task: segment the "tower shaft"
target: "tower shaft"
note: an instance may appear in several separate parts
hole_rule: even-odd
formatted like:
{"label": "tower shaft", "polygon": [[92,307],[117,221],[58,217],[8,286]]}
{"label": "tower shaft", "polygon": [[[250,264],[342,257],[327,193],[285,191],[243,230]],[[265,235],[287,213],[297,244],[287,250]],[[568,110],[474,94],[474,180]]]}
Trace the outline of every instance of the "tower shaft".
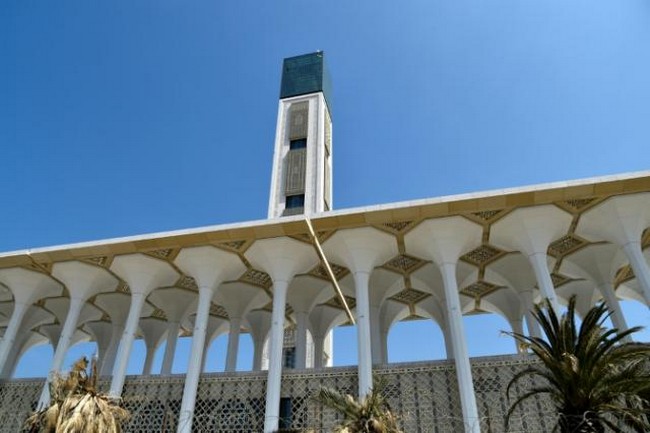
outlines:
{"label": "tower shaft", "polygon": [[274,151],[273,168],[268,214],[269,218],[300,214],[308,215],[332,209],[332,123],[328,104],[329,96],[329,80],[324,64],[322,51],[310,54],[289,58],[284,60]]}

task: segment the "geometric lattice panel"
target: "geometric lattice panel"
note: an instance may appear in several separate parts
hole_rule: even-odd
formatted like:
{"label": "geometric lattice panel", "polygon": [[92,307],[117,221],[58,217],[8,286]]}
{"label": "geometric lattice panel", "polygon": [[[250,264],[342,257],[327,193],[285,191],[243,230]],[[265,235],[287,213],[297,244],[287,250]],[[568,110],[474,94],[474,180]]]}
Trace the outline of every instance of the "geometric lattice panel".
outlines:
{"label": "geometric lattice panel", "polygon": [[[505,415],[509,409],[512,400],[509,401],[506,392],[507,385],[515,374],[534,363],[533,358],[523,358],[518,361],[511,357],[495,357],[491,359],[472,363],[472,373],[479,415],[481,422],[481,432],[551,432],[555,421],[556,411],[549,398],[539,396],[531,399],[514,412],[510,420],[509,429],[505,428]],[[530,378],[524,378],[511,391],[511,397],[515,398],[521,395],[528,389],[541,384]]]}
{"label": "geometric lattice panel", "polygon": [[165,320],[167,319],[165,312],[162,310],[157,308],[156,307],[152,313],[151,313],[150,317],[158,319]]}
{"label": "geometric lattice panel", "polygon": [[595,198],[586,198],[582,199],[572,199],[561,202],[561,204],[573,210],[578,211],[582,210],[592,203],[597,199]]}
{"label": "geometric lattice panel", "polygon": [[330,432],[340,419],[338,414],[331,409],[325,407],[313,398],[321,387],[329,387],[356,396],[358,389],[356,369],[352,368],[337,369],[336,372],[318,372],[312,371],[288,372],[284,374],[281,387],[283,396],[291,396],[292,400],[290,412],[286,418],[282,419],[281,423],[295,429],[305,430],[315,428],[320,432]]}
{"label": "geometric lattice panel", "polygon": [[157,258],[165,260],[173,260],[176,256],[180,250],[176,249],[169,248],[167,249],[160,249],[146,252],[146,254],[151,256]]}
{"label": "geometric lattice panel", "polygon": [[228,319],[228,314],[225,308],[219,305],[212,303],[211,302],[210,309],[210,315],[213,316]]}
{"label": "geometric lattice panel", "polygon": [[[300,234],[292,235],[291,237],[304,242],[311,244],[313,243],[313,239],[310,233],[302,233]],[[333,231],[320,231],[315,234],[319,242],[322,243],[330,237],[336,232]]]}
{"label": "geometric lattice panel", "polygon": [[248,242],[245,240],[239,240],[237,241],[233,241],[223,242],[216,244],[220,247],[240,252],[244,246]]}
{"label": "geometric lattice panel", "polygon": [[[311,270],[310,270],[308,274],[328,281],[330,280],[329,274],[326,268],[323,264],[319,264]],[[337,281],[344,277],[349,273],[348,269],[344,267],[330,262],[329,264],[332,271]]]}
{"label": "geometric lattice panel", "polygon": [[[386,365],[374,368],[374,375],[384,383],[384,397],[398,418],[401,429],[409,433],[453,433],[465,431],[453,360]],[[226,433],[259,432],[263,430],[266,388],[266,372],[204,373],[198,385],[192,431]],[[331,432],[341,419],[337,413],[319,403],[314,397],[321,387],[329,387],[356,397],[358,388],[356,367],[336,367],[316,370],[284,370],[281,385],[281,397],[289,400],[280,425],[286,428],[313,431],[319,433]],[[153,433],[177,431],[185,379],[183,375],[167,376],[128,377],[124,385],[123,404],[132,413],[124,428],[124,433]],[[509,404],[505,391],[508,383],[515,374],[534,363],[533,358],[517,356],[503,356],[471,360],[471,367],[481,432],[506,432],[504,421]],[[0,433],[16,433],[37,399],[43,384],[43,379],[13,381],[0,384]],[[549,400],[541,397],[531,399],[512,415],[509,433],[539,433],[551,431],[555,420],[555,411]],[[531,387],[541,385],[527,378],[512,389],[513,396],[517,396]],[[110,383],[106,380],[100,380],[100,389],[107,390]]]}
{"label": "geometric lattice panel", "polygon": [[485,281],[480,280],[460,290],[460,293],[466,296],[471,297],[479,297],[486,296],[502,287]]}
{"label": "geometric lattice panel", "polygon": [[398,293],[389,298],[409,305],[415,304],[426,298],[430,295],[424,292],[411,288],[407,288]]}
{"label": "geometric lattice panel", "polygon": [[272,285],[272,281],[270,276],[265,272],[254,269],[249,269],[240,279],[240,281],[251,283],[266,289],[269,289]]}
{"label": "geometric lattice panel", "polygon": [[117,292],[121,293],[130,294],[130,289],[127,283],[122,281],[121,280],[116,289]]}
{"label": "geometric lattice panel", "polygon": [[[344,308],[343,304],[337,295],[326,302],[324,304],[332,307],[342,309]],[[355,308],[356,304],[356,299],[348,296],[344,296],[347,304],[348,308],[352,309]]]}
{"label": "geometric lattice panel", "polygon": [[265,410],[266,377],[257,373],[252,374],[241,374],[226,376],[209,376],[202,380],[197,391],[197,400],[193,425],[200,428],[192,430],[198,432],[226,432],[263,431],[263,414]]}
{"label": "geometric lattice panel", "polygon": [[108,267],[110,263],[110,258],[107,256],[98,256],[94,257],[89,257],[82,260],[92,264],[104,267]]}
{"label": "geometric lattice panel", "polygon": [[405,231],[411,227],[413,225],[414,221],[402,221],[398,222],[384,223],[383,226],[384,227],[395,233],[400,233]]}
{"label": "geometric lattice panel", "polygon": [[488,245],[482,245],[467,253],[461,257],[461,259],[471,264],[479,266],[485,264],[494,260],[503,254],[503,251],[495,247]]}
{"label": "geometric lattice panel", "polygon": [[19,380],[8,382],[0,382],[0,433],[13,433],[20,432],[24,422],[36,405],[44,383],[44,379]]}
{"label": "geometric lattice panel", "polygon": [[489,222],[496,218],[496,217],[501,215],[504,211],[505,210],[488,210],[486,211],[481,211],[472,213],[473,216],[484,222]]}
{"label": "geometric lattice panel", "polygon": [[424,265],[426,262],[418,258],[404,254],[400,254],[386,262],[383,267],[396,272],[407,274]]}
{"label": "geometric lattice panel", "polygon": [[184,275],[182,275],[176,283],[175,285],[178,287],[194,291],[198,291],[198,286],[194,278],[190,276]]}
{"label": "geometric lattice panel", "polygon": [[584,240],[572,234],[567,235],[562,237],[551,243],[548,249],[549,254],[555,257],[559,257],[574,251],[587,244]]}

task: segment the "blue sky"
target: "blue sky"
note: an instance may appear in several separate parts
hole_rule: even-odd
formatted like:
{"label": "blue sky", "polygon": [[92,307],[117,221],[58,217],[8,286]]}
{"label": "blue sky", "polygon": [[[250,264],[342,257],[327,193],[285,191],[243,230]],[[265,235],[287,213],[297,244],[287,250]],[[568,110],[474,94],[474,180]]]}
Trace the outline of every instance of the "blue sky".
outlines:
{"label": "blue sky", "polygon": [[[5,0],[0,6],[0,184],[2,188],[0,251],[262,218],[266,217],[281,62],[285,57],[324,49],[333,81],[334,161],[334,205],[340,208],[648,169],[650,152],[650,4],[645,0],[560,0],[360,1],[356,2],[252,1],[227,2],[154,0],[97,2],[75,1],[48,2]],[[495,321],[489,343],[476,342],[474,354],[511,349],[512,343],[496,334],[506,323]],[[344,347],[350,328],[339,330],[341,363],[353,362],[356,351]],[[650,325],[647,309],[632,307],[637,324]],[[392,337],[396,342],[407,342],[398,355],[412,354],[407,338]],[[468,332],[474,339],[485,341],[483,333]],[[434,326],[425,332],[437,339]]]}

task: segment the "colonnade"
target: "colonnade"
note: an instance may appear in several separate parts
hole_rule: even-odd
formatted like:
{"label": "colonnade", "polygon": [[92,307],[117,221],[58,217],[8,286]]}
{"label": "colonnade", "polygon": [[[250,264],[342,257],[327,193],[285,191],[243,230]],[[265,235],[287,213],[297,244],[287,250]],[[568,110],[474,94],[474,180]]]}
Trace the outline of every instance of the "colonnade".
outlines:
{"label": "colonnade", "polygon": [[[338,230],[322,244],[327,259],[350,271],[341,281],[345,293],[354,297],[357,334],[359,396],[365,396],[372,387],[372,365],[387,361],[386,338],[391,325],[402,317],[404,307],[391,298],[398,292],[415,289],[426,296],[411,305],[417,314],[434,319],[443,331],[448,357],[454,359],[466,432],[479,432],[480,426],[462,317],[479,301],[469,298],[462,289],[479,278],[499,283],[503,289],[484,295],[480,300],[483,309],[504,315],[517,333],[522,331],[524,320],[531,335],[541,334],[529,311],[534,304],[545,298],[558,310],[562,299],[573,293],[590,295],[585,307],[602,298],[613,312],[613,323],[622,330],[627,328],[613,283],[619,265],[629,263],[634,272],[636,288],[629,290],[650,306],[650,274],[641,241],[644,230],[650,226],[649,194],[613,197],[582,214],[576,227],[573,217],[553,204],[516,209],[490,225],[488,243],[510,253],[486,267],[481,278],[461,257],[485,244],[485,227],[461,216],[424,219],[404,234],[399,243],[394,235],[370,226]],[[148,352],[144,373],[148,375],[156,346],[166,337],[162,374],[170,374],[179,329],[188,316],[192,316],[192,342],[180,413],[178,433],[190,432],[200,374],[205,364],[206,340],[230,327],[226,371],[235,370],[240,328],[246,323],[255,344],[254,367],[260,369],[264,340],[269,339],[265,426],[265,433],[278,429],[282,367],[282,351],[288,304],[296,324],[298,369],[306,367],[305,341],[309,330],[315,344],[314,367],[322,367],[324,338],[331,329],[343,320],[342,311],[324,303],[334,295],[327,283],[308,274],[320,263],[312,245],[286,236],[255,240],[243,254],[252,269],[265,272],[271,283],[269,292],[244,282],[240,277],[251,270],[240,255],[212,246],[183,247],[173,260],[164,260],[140,253],[116,255],[107,269],[76,260],[53,263],[51,275],[22,268],[0,269],[0,280],[12,293],[14,304],[0,347],[0,371],[5,371],[18,354],[16,341],[22,327],[33,326],[38,315],[33,304],[40,299],[61,296],[66,289],[70,303],[61,328],[52,334],[56,349],[50,369],[51,374],[59,371],[81,321],[106,312],[112,322],[92,321],[87,325],[97,342],[101,357],[100,372],[111,376],[110,396],[120,398],[133,342],[141,330]],[[570,231],[593,243],[562,259],[561,270],[576,277],[576,283],[555,288],[550,269],[549,245]],[[406,287],[403,278],[383,266],[391,259],[408,254],[424,264],[407,275],[412,287]],[[182,276],[192,277],[198,288],[198,299],[175,287]],[[141,318],[153,312],[148,300],[163,307],[166,320],[160,323]],[[214,301],[226,310],[229,321],[209,314]],[[39,404],[47,405],[49,397],[46,383]],[[126,282],[128,293],[116,289]],[[271,312],[259,308],[271,302]]]}

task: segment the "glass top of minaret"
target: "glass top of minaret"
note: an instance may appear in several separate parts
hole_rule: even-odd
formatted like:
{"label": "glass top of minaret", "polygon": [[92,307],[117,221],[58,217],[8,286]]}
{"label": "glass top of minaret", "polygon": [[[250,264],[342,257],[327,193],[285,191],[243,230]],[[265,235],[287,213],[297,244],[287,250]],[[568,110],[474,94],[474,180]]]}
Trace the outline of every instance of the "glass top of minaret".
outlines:
{"label": "glass top of minaret", "polygon": [[280,99],[313,93],[322,92],[324,96],[329,109],[331,113],[331,84],[330,77],[325,64],[323,51],[318,51],[313,53],[287,58],[284,59],[282,72]]}

